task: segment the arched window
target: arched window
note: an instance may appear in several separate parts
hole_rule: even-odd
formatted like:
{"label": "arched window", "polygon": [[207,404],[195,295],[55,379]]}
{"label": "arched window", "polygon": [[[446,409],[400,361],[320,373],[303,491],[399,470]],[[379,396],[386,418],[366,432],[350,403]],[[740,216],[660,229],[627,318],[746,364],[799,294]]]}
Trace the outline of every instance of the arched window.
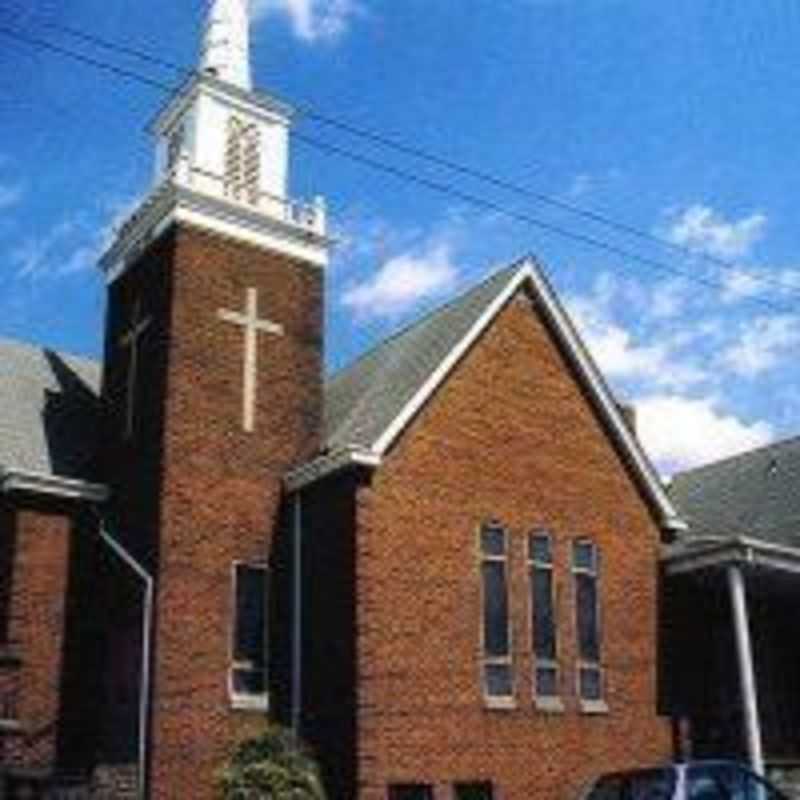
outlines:
{"label": "arched window", "polygon": [[246,124],[236,117],[231,117],[228,124],[225,158],[224,192],[233,199],[255,205],[259,202],[260,182],[260,136],[258,128],[255,124]]}

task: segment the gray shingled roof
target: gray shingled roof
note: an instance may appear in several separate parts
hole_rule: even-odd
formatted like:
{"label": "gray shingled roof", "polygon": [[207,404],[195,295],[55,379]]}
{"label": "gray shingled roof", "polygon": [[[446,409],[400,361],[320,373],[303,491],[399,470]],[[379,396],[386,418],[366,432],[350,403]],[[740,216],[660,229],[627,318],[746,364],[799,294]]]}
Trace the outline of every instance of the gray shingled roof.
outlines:
{"label": "gray shingled roof", "polygon": [[796,547],[800,546],[800,436],[676,475],[670,487],[669,494],[690,527],[690,536],[747,536],[771,543]]}
{"label": "gray shingled roof", "polygon": [[325,388],[326,444],[331,450],[351,446],[369,448],[384,432],[427,379],[468,332],[520,268],[522,264],[515,264],[493,274],[486,280],[466,293],[395,334],[330,378]]}
{"label": "gray shingled roof", "polygon": [[86,471],[96,445],[98,390],[100,379],[100,365],[94,361],[0,338],[0,469],[14,469],[67,478],[87,478]]}

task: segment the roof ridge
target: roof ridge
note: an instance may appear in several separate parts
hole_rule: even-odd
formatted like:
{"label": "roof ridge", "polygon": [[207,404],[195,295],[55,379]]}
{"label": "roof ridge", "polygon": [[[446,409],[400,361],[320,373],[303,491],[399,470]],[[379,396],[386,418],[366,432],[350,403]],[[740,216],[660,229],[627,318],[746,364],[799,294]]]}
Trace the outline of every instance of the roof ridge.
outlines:
{"label": "roof ridge", "polygon": [[675,473],[672,477],[672,480],[706,471],[712,470],[722,465],[741,460],[765,451],[782,447],[794,443],[800,443],[800,434],[799,434],[782,439],[773,441],[742,452],[725,457],[712,462]]}
{"label": "roof ridge", "polygon": [[325,383],[329,384],[388,344],[421,325],[433,317],[443,313],[448,309],[461,302],[471,295],[482,289],[493,280],[498,278],[504,272],[513,272],[514,274],[528,262],[529,257],[525,256],[516,260],[505,266],[496,268],[487,275],[478,283],[468,287],[458,294],[445,302],[432,308],[420,316],[412,320],[378,341],[350,362],[337,370],[325,379]]}

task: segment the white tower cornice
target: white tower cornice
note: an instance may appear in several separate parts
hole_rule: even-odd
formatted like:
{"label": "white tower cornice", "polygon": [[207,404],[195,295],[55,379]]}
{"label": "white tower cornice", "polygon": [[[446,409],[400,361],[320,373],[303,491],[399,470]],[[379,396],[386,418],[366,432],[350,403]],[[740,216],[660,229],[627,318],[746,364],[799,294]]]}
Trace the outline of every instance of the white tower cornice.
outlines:
{"label": "white tower cornice", "polygon": [[249,45],[249,19],[248,0],[213,0],[208,15],[202,44],[201,69],[212,74],[221,80],[248,91],[252,88]]}

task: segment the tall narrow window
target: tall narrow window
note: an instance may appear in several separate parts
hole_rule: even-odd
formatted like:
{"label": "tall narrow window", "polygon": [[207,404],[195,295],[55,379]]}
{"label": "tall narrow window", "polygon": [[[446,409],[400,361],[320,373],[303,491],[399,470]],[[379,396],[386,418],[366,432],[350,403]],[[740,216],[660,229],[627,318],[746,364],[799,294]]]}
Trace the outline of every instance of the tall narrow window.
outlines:
{"label": "tall narrow window", "polygon": [[230,117],[228,125],[225,156],[224,190],[226,195],[234,199],[254,205],[258,203],[260,192],[260,136],[258,128],[255,124],[245,124],[236,117]]}
{"label": "tall narrow window", "polygon": [[268,572],[264,566],[237,563],[234,567],[235,618],[233,624],[232,663],[230,673],[230,686],[232,703],[235,707],[261,709],[267,708],[267,651],[266,644]]}
{"label": "tall narrow window", "polygon": [[481,528],[480,537],[483,607],[482,633],[484,694],[490,704],[509,705],[513,697],[513,686],[510,625],[509,620],[507,573],[507,533],[501,526],[495,523],[490,523]]}
{"label": "tall narrow window", "polygon": [[534,695],[537,700],[554,701],[558,699],[560,694],[559,681],[557,632],[554,596],[553,546],[551,535],[545,531],[537,531],[529,535],[528,546],[532,645],[534,662],[534,672],[533,681]]}
{"label": "tall narrow window", "polygon": [[599,571],[599,554],[595,543],[587,539],[578,539],[573,542],[572,559],[572,570],[574,579],[577,641],[578,651],[578,671],[577,678],[579,699],[588,703],[597,703],[603,701],[603,676],[601,666],[601,640],[598,591]]}

